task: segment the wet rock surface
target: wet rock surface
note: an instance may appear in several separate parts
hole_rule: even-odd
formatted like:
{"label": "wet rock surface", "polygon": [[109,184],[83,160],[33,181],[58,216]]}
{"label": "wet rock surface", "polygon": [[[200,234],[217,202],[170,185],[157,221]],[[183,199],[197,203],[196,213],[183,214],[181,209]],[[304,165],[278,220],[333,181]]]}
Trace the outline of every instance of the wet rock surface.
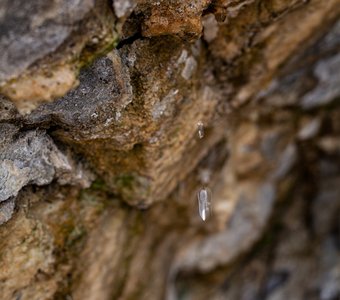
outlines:
{"label": "wet rock surface", "polygon": [[[340,166],[339,54],[340,46],[339,0],[243,1],[71,1],[0,1],[0,152],[0,299],[247,299],[311,299],[334,300],[340,298]],[[197,193],[200,189],[207,190],[212,198],[212,215],[203,222],[198,212]]]}

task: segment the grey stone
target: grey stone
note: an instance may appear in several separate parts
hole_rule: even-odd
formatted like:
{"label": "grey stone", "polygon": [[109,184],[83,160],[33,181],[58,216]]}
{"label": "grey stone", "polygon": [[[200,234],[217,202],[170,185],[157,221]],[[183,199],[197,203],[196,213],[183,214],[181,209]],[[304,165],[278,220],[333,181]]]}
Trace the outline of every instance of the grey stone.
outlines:
{"label": "grey stone", "polygon": [[157,120],[158,119],[163,116],[169,116],[172,114],[174,109],[173,104],[176,100],[176,95],[178,94],[178,90],[173,89],[169,91],[169,92],[161,101],[156,103],[152,112],[152,114],[153,118]]}
{"label": "grey stone", "polygon": [[15,203],[14,198],[12,198],[8,200],[0,203],[0,225],[1,225],[8,221],[12,216],[14,211],[15,205]]}
{"label": "grey stone", "polygon": [[39,130],[33,130],[21,132],[13,125],[0,124],[0,132],[7,133],[2,135],[2,142],[0,145],[0,201],[4,201],[17,195],[21,188],[28,184],[44,185],[48,184],[55,178],[59,177],[62,183],[73,184],[81,182],[86,185],[86,177],[84,172],[82,176],[69,176],[77,170],[72,160],[58,149],[51,138],[43,131]]}
{"label": "grey stone", "polygon": [[191,77],[193,73],[197,67],[197,63],[194,57],[193,56],[189,56],[185,61],[185,64],[181,74],[184,79],[189,80]]}
{"label": "grey stone", "polygon": [[317,118],[310,121],[302,127],[298,133],[298,138],[301,140],[307,140],[316,136],[320,128],[321,124],[321,123],[320,119],[317,119]]}
{"label": "grey stone", "polygon": [[120,18],[125,16],[132,11],[135,6],[136,6],[136,2],[133,0],[114,0],[113,3],[114,10],[117,17]]}
{"label": "grey stone", "polygon": [[18,112],[15,106],[12,102],[2,95],[0,95],[0,123],[5,122],[6,122],[17,119],[17,120],[20,119],[19,113]]}
{"label": "grey stone", "polygon": [[280,179],[284,178],[291,169],[296,161],[298,157],[297,156],[297,150],[295,145],[294,144],[290,144],[288,145],[287,145],[280,157],[278,163],[276,171],[273,174],[273,178],[276,179]]}
{"label": "grey stone", "polygon": [[23,71],[37,60],[54,51],[61,45],[74,29],[76,24],[87,14],[94,5],[95,0],[76,1],[78,0],[67,0],[48,2],[41,0],[26,1],[18,0],[0,0],[0,9],[6,13],[0,14],[0,82],[17,76]]}
{"label": "grey stone", "polygon": [[43,124],[56,123],[68,128],[73,137],[77,139],[85,138],[92,139],[108,137],[112,137],[111,131],[107,131],[107,125],[111,124],[109,118],[116,124],[124,108],[132,101],[132,90],[127,73],[122,67],[119,56],[115,50],[106,56],[98,59],[89,67],[84,69],[80,72],[79,79],[80,83],[78,87],[72,90],[64,96],[53,102],[42,105],[34,111],[27,117],[26,122],[30,124]]}
{"label": "grey stone", "polygon": [[328,104],[340,96],[340,77],[338,74],[340,67],[340,54],[322,61],[318,62],[315,68],[315,76],[318,78],[319,82],[316,88],[306,94],[301,100],[301,104],[304,109],[310,109],[319,106]]}
{"label": "grey stone", "polygon": [[321,264],[320,284],[320,300],[338,299],[340,293],[340,284],[339,286],[340,280],[340,256],[334,242],[331,238],[327,238],[320,247],[322,247],[321,258]]}
{"label": "grey stone", "polygon": [[213,41],[217,36],[218,32],[218,24],[217,22],[214,14],[209,14],[205,16],[204,17],[202,21],[204,30],[203,36],[206,41],[209,42]]}
{"label": "grey stone", "polygon": [[340,201],[338,201],[340,198],[340,177],[332,177],[324,175],[324,179],[320,183],[320,190],[316,196],[313,202],[312,208],[313,218],[313,228],[316,233],[321,236],[327,234],[331,229],[334,217],[336,219],[337,212],[340,208]]}
{"label": "grey stone", "polygon": [[274,185],[269,182],[259,186],[239,186],[237,190],[239,199],[231,220],[225,231],[211,235],[202,241],[195,243],[186,251],[184,256],[179,259],[177,266],[182,270],[198,270],[201,272],[208,272],[221,265],[228,264],[239,255],[248,249],[261,235],[265,225],[271,214],[276,194]]}
{"label": "grey stone", "polygon": [[[340,94],[338,70],[339,70],[340,56],[338,53],[338,49],[340,42],[340,22],[338,21],[333,26],[328,33],[312,46],[293,58],[282,70],[282,74],[272,80],[267,86],[268,87],[257,94],[257,99],[263,99],[268,104],[276,107],[299,106],[306,110],[314,109],[324,105],[327,105],[337,100]],[[314,59],[318,56],[318,60]]]}

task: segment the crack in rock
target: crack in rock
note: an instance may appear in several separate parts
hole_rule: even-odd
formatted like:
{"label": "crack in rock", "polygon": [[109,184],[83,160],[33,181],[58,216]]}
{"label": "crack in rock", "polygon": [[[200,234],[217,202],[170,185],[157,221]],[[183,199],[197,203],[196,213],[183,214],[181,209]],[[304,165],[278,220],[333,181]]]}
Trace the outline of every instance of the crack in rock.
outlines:
{"label": "crack in rock", "polygon": [[22,188],[29,184],[35,184],[39,186],[46,185],[52,182],[56,178],[59,184],[67,184],[78,185],[84,187],[89,186],[91,179],[91,175],[86,171],[68,155],[59,150],[51,138],[43,130],[32,130],[20,132],[18,127],[14,125],[5,123],[0,125],[0,204],[0,224],[8,221],[14,210],[14,199]]}

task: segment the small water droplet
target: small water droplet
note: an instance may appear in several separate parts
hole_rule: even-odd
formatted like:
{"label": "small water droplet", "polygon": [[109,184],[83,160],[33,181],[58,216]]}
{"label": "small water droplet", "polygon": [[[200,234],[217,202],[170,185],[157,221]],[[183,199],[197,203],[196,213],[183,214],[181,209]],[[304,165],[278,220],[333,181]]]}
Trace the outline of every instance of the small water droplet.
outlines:
{"label": "small water droplet", "polygon": [[203,122],[199,121],[197,124],[197,128],[198,136],[201,140],[204,136],[204,126]]}
{"label": "small water droplet", "polygon": [[206,185],[208,185],[210,181],[211,175],[211,170],[207,168],[203,168],[205,169],[200,169],[199,172],[199,179],[201,183],[201,184]]}
{"label": "small water droplet", "polygon": [[205,221],[207,218],[211,216],[211,198],[212,200],[211,192],[209,188],[203,187],[205,188],[201,188],[197,194],[199,210],[199,214],[203,221]]}

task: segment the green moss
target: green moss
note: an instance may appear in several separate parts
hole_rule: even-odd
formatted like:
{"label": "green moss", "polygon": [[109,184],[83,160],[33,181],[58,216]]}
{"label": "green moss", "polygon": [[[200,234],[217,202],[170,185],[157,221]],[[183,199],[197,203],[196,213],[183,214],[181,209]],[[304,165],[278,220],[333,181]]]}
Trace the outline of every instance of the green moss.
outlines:
{"label": "green moss", "polygon": [[92,184],[90,188],[92,190],[107,191],[108,189],[108,188],[104,180],[100,179],[96,179]]}
{"label": "green moss", "polygon": [[119,190],[120,189],[127,189],[132,191],[134,187],[135,179],[133,175],[129,174],[125,174],[118,176],[116,180],[116,184]]}
{"label": "green moss", "polygon": [[134,173],[124,173],[126,174],[121,174],[116,177],[112,178],[112,185],[114,188],[114,192],[126,201],[134,204],[138,203],[142,206],[145,200],[150,196],[151,190],[150,183],[150,179],[144,176],[139,175]]}
{"label": "green moss", "polygon": [[100,215],[105,209],[105,208],[109,206],[112,201],[109,201],[110,197],[106,191],[102,191],[96,190],[90,188],[85,190],[81,191],[80,196],[80,201],[82,201],[81,210],[87,211],[91,206],[94,210],[95,208],[95,213],[96,215]]}
{"label": "green moss", "polygon": [[78,226],[74,226],[67,237],[66,244],[67,247],[71,247],[73,246],[84,237],[85,237],[86,233],[86,230],[82,227]]}
{"label": "green moss", "polygon": [[97,204],[99,200],[96,194],[94,193],[90,190],[83,190],[80,195],[80,200],[86,203],[87,204],[91,205],[95,205]]}
{"label": "green moss", "polygon": [[102,56],[109,52],[115,48],[116,48],[119,42],[118,36],[114,36],[108,41],[106,41],[101,44],[94,46],[89,45],[85,45],[85,46],[80,54],[75,60],[77,60],[77,63],[78,69],[88,66],[97,58]]}

